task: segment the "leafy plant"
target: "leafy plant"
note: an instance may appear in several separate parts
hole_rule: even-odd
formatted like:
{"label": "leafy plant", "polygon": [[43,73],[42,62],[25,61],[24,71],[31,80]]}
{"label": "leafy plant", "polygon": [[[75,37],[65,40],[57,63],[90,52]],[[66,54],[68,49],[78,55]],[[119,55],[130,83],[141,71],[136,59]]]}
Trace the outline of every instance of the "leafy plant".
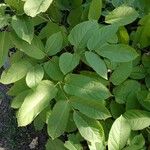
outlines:
{"label": "leafy plant", "polygon": [[[41,130],[46,123],[49,136],[46,146],[46,150],[81,150],[85,149],[96,150],[122,150],[144,150],[148,149],[150,141],[150,55],[149,47],[150,45],[150,10],[149,8],[150,2],[146,0],[46,0],[5,0],[0,6],[0,26],[1,30],[0,37],[0,67],[3,67],[3,72],[1,76],[0,82],[4,84],[12,84],[8,94],[13,97],[11,107],[17,110],[16,116],[18,122],[18,126],[25,126],[34,123],[36,129]],[[68,138],[63,139],[64,135]]]}

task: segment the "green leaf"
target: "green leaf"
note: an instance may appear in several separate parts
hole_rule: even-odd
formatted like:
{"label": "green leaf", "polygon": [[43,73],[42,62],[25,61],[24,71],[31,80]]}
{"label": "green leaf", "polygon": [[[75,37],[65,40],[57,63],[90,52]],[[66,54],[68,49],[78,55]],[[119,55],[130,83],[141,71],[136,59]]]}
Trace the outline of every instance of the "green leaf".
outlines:
{"label": "green leaf", "polygon": [[34,27],[32,21],[32,20],[25,16],[20,17],[18,16],[13,16],[12,19],[12,26],[18,36],[25,41],[31,44],[32,38],[33,40],[34,32]]}
{"label": "green leaf", "polygon": [[9,33],[7,32],[0,32],[0,69],[2,67],[5,62],[8,55],[9,45],[8,41],[9,35]]}
{"label": "green leaf", "polygon": [[58,81],[64,80],[63,79],[64,76],[59,67],[59,58],[57,57],[53,57],[51,60],[45,63],[44,64],[44,69],[45,71],[51,79]]}
{"label": "green leaf", "polygon": [[54,0],[37,0],[39,1],[33,0],[26,0],[24,7],[24,12],[28,15],[32,17],[34,17],[38,14],[42,12],[45,12],[48,8],[52,2]]}
{"label": "green leaf", "polygon": [[38,85],[43,78],[44,76],[44,71],[42,67],[43,66],[37,65],[33,67],[32,67],[28,72],[26,76],[26,85],[27,83],[28,87],[33,88]]}
{"label": "green leaf", "polygon": [[125,111],[124,105],[116,103],[117,102],[113,101],[110,103],[110,107],[111,113],[113,117],[113,118],[117,119],[120,115],[124,113]]}
{"label": "green leaf", "polygon": [[120,63],[116,69],[115,69],[110,78],[110,80],[114,85],[118,85],[125,81],[130,75],[132,71],[132,62],[127,62],[123,63]]}
{"label": "green leaf", "polygon": [[115,120],[111,128],[109,133],[108,144],[108,150],[119,150],[123,148],[125,146],[128,139],[130,135],[131,129],[129,124],[126,119],[122,116],[119,117],[119,118]]}
{"label": "green leaf", "polygon": [[105,150],[105,147],[103,143],[101,142],[95,142],[97,143],[93,142],[89,142],[88,145],[89,149],[92,150]]}
{"label": "green leaf", "polygon": [[0,13],[0,28],[2,28],[10,24],[8,23],[10,22],[8,22],[10,18],[9,15],[1,15]]}
{"label": "green leaf", "polygon": [[18,112],[17,116],[18,126],[25,126],[31,123],[36,116],[49,105],[50,100],[51,100],[56,96],[57,90],[53,83],[52,82],[47,80],[44,80],[39,83],[39,84],[35,89],[31,90],[31,91],[26,97],[21,107]]}
{"label": "green leaf", "polygon": [[69,150],[83,150],[83,149],[80,143],[80,139],[76,136],[78,135],[72,134],[70,135],[69,136],[68,141],[65,142],[64,146]]}
{"label": "green leaf", "polygon": [[82,75],[72,74],[68,74],[70,75],[67,75],[65,79],[65,83],[64,88],[65,92],[71,95],[76,96],[82,98],[84,97],[86,99],[98,100],[98,101],[106,99],[110,97],[111,95],[111,93],[109,91],[103,84],[96,80],[92,78]]}
{"label": "green leaf", "polygon": [[17,109],[21,107],[22,103],[23,103],[25,98],[28,94],[30,90],[26,90],[20,93],[12,100],[11,107],[15,109]]}
{"label": "green leaf", "polygon": [[48,22],[46,26],[43,28],[42,29],[39,35],[39,36],[41,39],[48,38],[54,34],[61,31],[61,26],[60,26],[57,24],[52,22]]}
{"label": "green leaf", "polygon": [[128,44],[129,44],[129,42],[130,38],[127,30],[124,26],[121,26],[118,31],[118,35],[117,33],[118,37],[119,43]]}
{"label": "green leaf", "polygon": [[62,46],[63,42],[63,38],[61,32],[57,32],[59,33],[55,33],[49,37],[46,43],[45,49],[45,53],[46,53],[51,56],[56,54],[61,51]]}
{"label": "green leaf", "polygon": [[88,16],[88,19],[91,20],[98,20],[101,15],[102,7],[102,0],[92,0],[91,4],[90,5]]}
{"label": "green leaf", "polygon": [[83,7],[81,6],[77,8],[71,10],[68,16],[67,20],[71,27],[72,25],[73,27],[78,24],[80,23],[83,10]]}
{"label": "green leaf", "polygon": [[138,80],[141,79],[145,78],[146,72],[145,68],[141,65],[133,67],[132,71],[130,75],[130,78]]}
{"label": "green leaf", "polygon": [[22,91],[25,91],[29,89],[27,85],[26,86],[26,82],[24,78],[20,80],[15,82],[12,87],[11,87],[7,93],[7,94],[11,96],[15,96],[19,95]]}
{"label": "green leaf", "polygon": [[1,76],[0,82],[4,84],[8,84],[13,83],[21,79],[27,74],[28,70],[32,67],[30,63],[26,60],[21,60],[21,61],[14,63],[10,66],[10,68],[4,71],[3,72]]}
{"label": "green leaf", "polygon": [[136,135],[133,139],[132,138],[131,145],[138,145],[140,147],[138,148],[143,148],[145,144],[145,140],[142,134],[138,134],[140,135]]}
{"label": "green leaf", "polygon": [[67,52],[65,53],[64,53],[60,56],[59,63],[60,68],[64,75],[68,73],[74,69],[79,63],[79,56],[76,54],[75,53],[73,54]]}
{"label": "green leaf", "polygon": [[111,117],[109,110],[107,109],[103,103],[104,102],[99,102],[96,100],[89,99],[85,99],[81,98],[83,99],[76,97],[71,97],[70,100],[71,103],[74,108],[79,110],[80,112],[89,117],[94,119],[98,119],[100,120],[104,119],[104,120],[110,117]]}
{"label": "green leaf", "polygon": [[150,111],[150,92],[145,90],[141,91],[140,90],[137,94],[137,98],[140,104],[149,111]]}
{"label": "green leaf", "polygon": [[86,47],[86,45],[89,39],[92,35],[92,34],[94,31],[94,30],[98,29],[99,26],[97,22],[95,21],[86,21],[84,22],[79,24],[74,27],[71,31],[68,37],[68,39],[72,45],[73,45],[77,48],[82,48]]}
{"label": "green leaf", "polygon": [[57,139],[53,140],[49,138],[49,140],[47,142],[46,146],[46,150],[66,150],[66,147],[65,149],[64,144],[61,140]]}
{"label": "green leaf", "polygon": [[149,126],[150,126],[150,112],[145,111],[141,110],[130,110],[126,112],[125,112],[123,116],[126,118],[130,125],[132,130],[141,130]]}
{"label": "green leaf", "polygon": [[111,60],[111,61],[118,62],[128,62],[134,60],[138,55],[138,54],[135,49],[127,45],[121,44],[117,44],[115,45],[108,45],[101,47],[101,49],[96,51],[99,55],[107,58]]}
{"label": "green leaf", "polygon": [[5,14],[5,11],[7,7],[7,5],[3,3],[1,3],[0,6],[0,28],[2,28],[8,25],[9,23],[10,16],[7,14]]}
{"label": "green leaf", "polygon": [[106,23],[115,24],[120,25],[118,26],[123,26],[131,23],[137,19],[139,15],[138,15],[137,11],[133,8],[125,5],[121,5],[123,6],[120,6],[115,9],[106,16],[105,21]]}
{"label": "green leaf", "polygon": [[89,64],[93,69],[94,70],[95,70],[97,74],[98,74],[105,79],[107,79],[107,71],[108,73],[107,68],[105,62],[96,54],[92,52],[85,52],[85,56],[87,61]]}
{"label": "green leaf", "polygon": [[73,117],[76,125],[82,137],[85,137],[83,138],[90,142],[103,142],[104,138],[104,133],[103,129],[101,125],[98,121],[91,119],[77,112],[74,112],[74,113]]}
{"label": "green leaf", "polygon": [[35,118],[33,123],[36,131],[41,131],[44,127],[45,123],[47,123],[47,120],[49,119],[47,119],[49,115],[50,115],[52,110],[51,109],[49,106],[49,105],[41,112],[40,113],[36,118]]}
{"label": "green leaf", "polygon": [[[17,15],[18,13],[19,15],[24,13],[23,8],[24,4],[23,0],[16,0],[18,1],[14,0],[4,0],[7,5],[8,3],[9,8],[10,6],[12,10],[13,9],[16,13],[17,11]],[[24,0],[24,1],[25,1],[26,0]]]}
{"label": "green leaf", "polygon": [[113,91],[115,98],[116,102],[120,103],[124,103],[128,101],[128,100],[135,99],[137,94],[141,89],[141,87],[140,83],[136,82],[138,81],[132,80],[128,80],[126,81],[113,89]]}
{"label": "green leaf", "polygon": [[34,37],[30,45],[29,43],[28,43],[24,41],[19,38],[18,38],[16,34],[12,33],[11,36],[12,41],[19,50],[23,52],[29,56],[34,58],[37,59],[43,59],[46,55],[44,52],[44,48],[43,44],[40,39],[36,36]]}
{"label": "green leaf", "polygon": [[105,26],[102,26],[98,29],[94,31],[93,32],[92,37],[91,35],[88,41],[87,46],[89,50],[96,50],[94,51],[98,50],[101,50],[101,47],[107,43],[107,42],[111,43],[110,40],[112,40],[116,35],[116,33],[118,29],[118,27],[114,25],[109,25]]}
{"label": "green leaf", "polygon": [[139,25],[138,27],[134,37],[134,44],[138,44],[140,48],[145,48],[149,46],[150,44],[149,38],[150,34],[149,28],[150,24],[150,14],[149,14],[145,16],[139,21]]}
{"label": "green leaf", "polygon": [[70,108],[69,104],[67,100],[63,101],[58,101],[54,107],[52,113],[49,117],[48,124],[48,133],[51,138],[52,136],[52,139],[54,139],[58,137],[65,132],[65,128],[66,129],[69,116]]}

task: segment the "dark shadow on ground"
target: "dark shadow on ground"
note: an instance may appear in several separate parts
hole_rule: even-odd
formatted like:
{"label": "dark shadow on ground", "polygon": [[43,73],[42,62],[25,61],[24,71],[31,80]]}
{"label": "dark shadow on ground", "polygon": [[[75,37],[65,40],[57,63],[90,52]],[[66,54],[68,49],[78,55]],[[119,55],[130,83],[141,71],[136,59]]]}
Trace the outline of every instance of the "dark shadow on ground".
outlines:
{"label": "dark shadow on ground", "polygon": [[40,132],[35,131],[33,125],[30,125],[26,127],[22,128],[18,128],[17,126],[17,122],[15,116],[15,112],[14,110],[10,108],[10,104],[11,98],[7,96],[7,86],[0,84],[0,150],[30,150],[29,144],[34,140],[32,139],[37,139],[38,143],[34,149],[32,150],[45,150],[45,145],[47,138],[46,129],[42,129],[44,130]]}

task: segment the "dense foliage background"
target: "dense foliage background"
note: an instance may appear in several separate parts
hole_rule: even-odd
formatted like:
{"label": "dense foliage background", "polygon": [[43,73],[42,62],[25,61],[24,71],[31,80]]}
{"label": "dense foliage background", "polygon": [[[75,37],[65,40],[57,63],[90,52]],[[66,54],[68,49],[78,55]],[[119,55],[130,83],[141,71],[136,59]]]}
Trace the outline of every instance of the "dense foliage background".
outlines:
{"label": "dense foliage background", "polygon": [[33,122],[36,130],[42,130],[46,123],[49,136],[46,146],[46,150],[81,150],[85,149],[96,150],[146,150],[150,148],[150,55],[150,0],[36,0],[6,0],[0,4],[0,65],[3,69],[0,82],[4,84],[12,84],[8,94],[13,97],[11,107],[16,109],[16,115],[19,126],[27,126]]}

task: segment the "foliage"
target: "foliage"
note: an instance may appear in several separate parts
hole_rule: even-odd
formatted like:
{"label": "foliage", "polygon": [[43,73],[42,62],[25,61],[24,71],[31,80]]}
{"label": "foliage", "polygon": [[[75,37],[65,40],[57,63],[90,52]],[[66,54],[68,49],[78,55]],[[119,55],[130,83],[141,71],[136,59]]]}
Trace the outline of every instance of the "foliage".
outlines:
{"label": "foliage", "polygon": [[0,67],[3,67],[3,72],[1,76],[0,82],[4,84],[12,84],[8,94],[13,97],[11,107],[17,110],[16,116],[18,121],[18,126],[26,126],[33,122],[37,130],[41,130],[47,123],[47,130],[50,137],[46,145],[46,150],[81,150],[85,149],[96,150],[122,150],[144,150],[148,149],[150,141],[150,50],[150,7],[149,9],[150,2],[147,0],[5,0],[0,6],[0,26],[1,30],[0,37]]}

